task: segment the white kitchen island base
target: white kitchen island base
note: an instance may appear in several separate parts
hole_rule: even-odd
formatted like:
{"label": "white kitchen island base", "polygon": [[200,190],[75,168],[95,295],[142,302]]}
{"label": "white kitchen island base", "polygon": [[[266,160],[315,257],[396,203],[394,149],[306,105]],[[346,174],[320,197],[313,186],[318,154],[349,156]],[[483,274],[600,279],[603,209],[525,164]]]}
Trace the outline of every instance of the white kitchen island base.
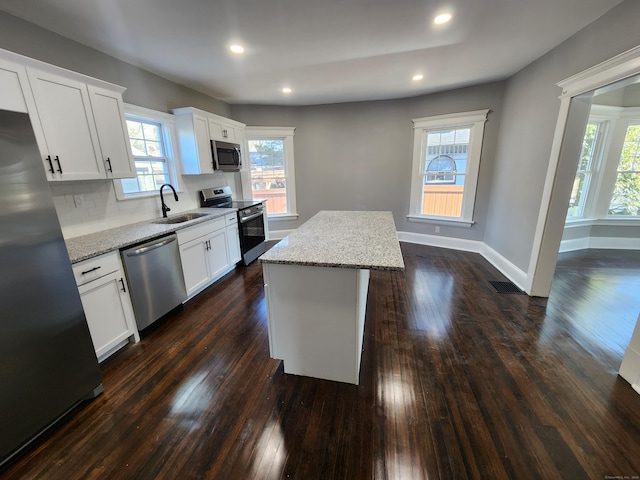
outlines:
{"label": "white kitchen island base", "polygon": [[333,268],[310,266],[262,263],[269,321],[269,342],[271,358],[282,359],[285,373],[301,375],[359,385],[359,377],[369,277],[369,269]]}
{"label": "white kitchen island base", "polygon": [[261,256],[267,305],[270,357],[283,360],[284,372],[359,385],[359,377],[370,270],[403,271],[404,264],[391,212],[321,211]]}

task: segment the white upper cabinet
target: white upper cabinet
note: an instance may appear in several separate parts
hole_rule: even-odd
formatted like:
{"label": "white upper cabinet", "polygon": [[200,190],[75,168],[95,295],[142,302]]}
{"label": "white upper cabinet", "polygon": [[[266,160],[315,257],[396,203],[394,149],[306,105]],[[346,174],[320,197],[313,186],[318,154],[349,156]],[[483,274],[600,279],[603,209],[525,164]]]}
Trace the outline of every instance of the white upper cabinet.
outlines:
{"label": "white upper cabinet", "polygon": [[182,173],[190,175],[199,174],[209,174],[214,173],[214,163],[210,140],[209,123],[206,116],[187,108],[174,110],[176,128],[180,153],[182,169]]}
{"label": "white upper cabinet", "polygon": [[48,180],[53,181],[86,180],[136,177],[136,173],[127,133],[122,97],[125,89],[116,85],[63,69],[4,50],[0,49],[0,109],[29,113]]}
{"label": "white upper cabinet", "polygon": [[209,128],[211,139],[216,140],[224,141],[232,143],[238,143],[238,139],[240,135],[236,133],[237,127],[227,119],[220,117],[216,117],[209,120]]}
{"label": "white upper cabinet", "polygon": [[28,85],[25,67],[12,62],[0,59],[0,109],[17,112],[28,113],[27,103],[26,103],[23,92],[23,85]]}
{"label": "white upper cabinet", "polygon": [[122,94],[88,84],[89,94],[99,140],[100,148],[107,178],[131,178],[136,177],[135,165],[128,139]]}
{"label": "white upper cabinet", "polygon": [[212,151],[211,140],[223,141],[241,144],[241,150],[244,150],[244,124],[201,110],[190,107],[184,107],[172,110],[175,117],[183,174],[206,174],[215,172],[215,168]]}
{"label": "white upper cabinet", "polygon": [[28,69],[29,78],[35,99],[37,111],[44,134],[47,151],[42,153],[47,157],[50,180],[81,180],[105,178],[105,171],[101,156],[100,147],[86,84],[54,74],[34,69]]}

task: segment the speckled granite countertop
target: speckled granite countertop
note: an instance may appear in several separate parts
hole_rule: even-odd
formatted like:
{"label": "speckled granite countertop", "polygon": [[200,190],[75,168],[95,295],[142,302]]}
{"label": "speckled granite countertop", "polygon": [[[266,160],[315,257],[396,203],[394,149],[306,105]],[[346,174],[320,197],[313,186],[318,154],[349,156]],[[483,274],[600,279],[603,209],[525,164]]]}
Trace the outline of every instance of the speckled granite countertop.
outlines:
{"label": "speckled granite countertop", "polygon": [[71,263],[76,263],[111,251],[120,249],[140,242],[169,234],[178,230],[220,217],[232,212],[237,212],[236,208],[201,208],[175,214],[177,216],[187,213],[206,213],[206,216],[178,224],[157,224],[153,222],[161,219],[149,220],[77,237],[65,239]]}
{"label": "speckled granite countertop", "polygon": [[404,264],[397,236],[392,213],[383,211],[321,211],[261,256],[260,261],[264,263],[291,264],[314,266],[382,270],[404,270]]}

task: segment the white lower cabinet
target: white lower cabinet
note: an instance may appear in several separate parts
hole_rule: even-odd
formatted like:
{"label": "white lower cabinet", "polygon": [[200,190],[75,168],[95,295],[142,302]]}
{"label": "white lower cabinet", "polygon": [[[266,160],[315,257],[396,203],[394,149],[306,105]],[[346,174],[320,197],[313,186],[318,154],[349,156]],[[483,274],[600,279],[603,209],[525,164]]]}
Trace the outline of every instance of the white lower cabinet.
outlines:
{"label": "white lower cabinet", "polygon": [[125,277],[118,252],[112,252],[73,265],[73,269],[91,336],[98,360],[102,361],[126,344],[130,340],[137,342],[140,338],[136,326],[135,319]]}
{"label": "white lower cabinet", "polygon": [[239,227],[236,221],[235,225],[227,227],[227,240],[230,262],[233,265],[237,264],[241,259],[241,252],[239,240]]}
{"label": "white lower cabinet", "polygon": [[[238,260],[240,248],[238,241],[236,214],[232,213],[224,217],[220,217],[177,232],[184,278],[188,297],[192,297],[206,287],[220,278],[234,268]],[[232,240],[229,235],[235,235]]]}

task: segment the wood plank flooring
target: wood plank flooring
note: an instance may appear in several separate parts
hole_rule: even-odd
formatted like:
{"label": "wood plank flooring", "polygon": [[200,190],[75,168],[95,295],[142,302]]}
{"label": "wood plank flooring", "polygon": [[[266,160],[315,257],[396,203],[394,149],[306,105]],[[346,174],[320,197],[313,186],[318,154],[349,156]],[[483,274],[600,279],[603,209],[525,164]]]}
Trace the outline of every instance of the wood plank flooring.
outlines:
{"label": "wood plank flooring", "polygon": [[402,243],[406,272],[371,272],[360,386],[283,374],[281,362],[269,358],[265,304],[259,263],[235,271],[148,331],[139,344],[130,345],[103,364],[105,394],[83,406],[0,471],[1,479],[374,479],[594,479],[640,475],[640,397],[616,373],[640,309],[640,261],[637,252],[613,254],[606,263],[589,254],[562,254],[549,300],[495,292],[488,280],[507,280],[479,255]]}

